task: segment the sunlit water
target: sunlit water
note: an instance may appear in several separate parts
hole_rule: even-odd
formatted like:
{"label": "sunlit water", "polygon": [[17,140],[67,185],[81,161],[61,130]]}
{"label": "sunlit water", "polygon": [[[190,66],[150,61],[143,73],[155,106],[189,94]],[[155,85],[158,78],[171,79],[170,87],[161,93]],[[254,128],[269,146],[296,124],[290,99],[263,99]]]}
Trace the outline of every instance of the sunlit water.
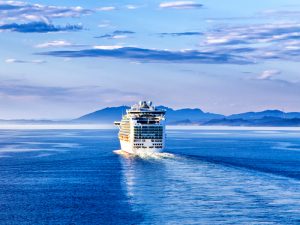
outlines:
{"label": "sunlit water", "polygon": [[168,130],[167,148],[165,153],[139,157],[128,157],[112,152],[119,148],[116,130],[42,130],[0,130],[0,224],[203,224],[300,224],[300,131],[260,130]]}

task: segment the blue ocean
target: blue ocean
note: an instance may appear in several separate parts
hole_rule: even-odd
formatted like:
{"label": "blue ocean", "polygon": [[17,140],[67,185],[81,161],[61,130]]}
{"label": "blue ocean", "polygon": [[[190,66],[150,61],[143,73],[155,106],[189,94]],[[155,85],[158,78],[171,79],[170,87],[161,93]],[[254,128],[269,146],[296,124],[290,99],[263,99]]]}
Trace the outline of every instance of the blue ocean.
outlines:
{"label": "blue ocean", "polygon": [[181,129],[168,129],[167,134],[167,143],[166,154],[160,154],[153,157],[125,157],[112,152],[119,149],[116,129],[71,130],[0,130],[0,225],[51,224],[122,224],[265,224],[300,224],[300,130],[271,130]]}

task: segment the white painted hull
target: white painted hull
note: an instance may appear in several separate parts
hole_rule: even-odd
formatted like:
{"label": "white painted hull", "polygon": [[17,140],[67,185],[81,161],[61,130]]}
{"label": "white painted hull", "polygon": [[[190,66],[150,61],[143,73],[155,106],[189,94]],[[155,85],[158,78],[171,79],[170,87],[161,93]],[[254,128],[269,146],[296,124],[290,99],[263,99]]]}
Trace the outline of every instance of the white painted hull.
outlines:
{"label": "white painted hull", "polygon": [[145,154],[158,153],[164,150],[165,144],[165,110],[156,109],[151,102],[142,101],[137,105],[133,105],[130,109],[126,110],[126,115],[123,115],[121,121],[117,121],[113,123],[119,127],[119,131],[118,135],[120,142],[121,150],[130,154],[138,154],[140,155]]}
{"label": "white painted hull", "polygon": [[158,153],[163,151],[163,148],[149,148],[153,146],[151,142],[147,143],[145,148],[135,148],[132,142],[129,142],[120,140],[121,150],[122,150],[131,154],[149,154]]}

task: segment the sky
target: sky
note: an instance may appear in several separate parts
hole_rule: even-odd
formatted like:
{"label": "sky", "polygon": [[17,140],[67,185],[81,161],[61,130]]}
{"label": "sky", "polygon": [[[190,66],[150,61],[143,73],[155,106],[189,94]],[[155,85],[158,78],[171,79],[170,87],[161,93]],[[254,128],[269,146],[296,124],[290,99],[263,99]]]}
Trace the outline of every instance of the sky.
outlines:
{"label": "sky", "polygon": [[277,109],[287,111],[300,111],[300,0],[254,0],[250,1],[228,0],[165,1],[161,0],[108,0],[104,1],[86,0],[0,1],[0,119],[64,119],[75,118],[102,108],[123,105],[130,105],[140,100],[151,100],[157,105],[163,105],[177,109],[182,108],[199,108],[207,112],[221,113],[226,115],[248,111],[259,111],[269,109]]}

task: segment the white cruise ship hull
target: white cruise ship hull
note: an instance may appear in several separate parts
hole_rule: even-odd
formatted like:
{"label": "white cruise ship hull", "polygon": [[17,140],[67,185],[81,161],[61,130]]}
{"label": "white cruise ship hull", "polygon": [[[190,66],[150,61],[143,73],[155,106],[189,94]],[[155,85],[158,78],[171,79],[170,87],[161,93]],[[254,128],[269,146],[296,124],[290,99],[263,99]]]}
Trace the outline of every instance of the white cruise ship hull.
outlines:
{"label": "white cruise ship hull", "polygon": [[132,154],[148,154],[161,152],[165,146],[165,110],[156,109],[151,102],[142,101],[137,105],[133,105],[130,109],[126,110],[126,115],[123,115],[121,121],[116,121],[114,124],[119,127],[119,131],[118,135],[122,151]]}
{"label": "white cruise ship hull", "polygon": [[121,149],[122,150],[129,153],[134,154],[133,147],[132,149],[132,144],[129,142],[120,140],[122,141],[120,141]]}
{"label": "white cruise ship hull", "polygon": [[140,154],[149,154],[158,153],[163,151],[163,148],[155,148],[152,143],[148,143],[148,147],[146,143],[146,147],[142,148],[138,148],[134,147],[134,144],[130,142],[120,140],[121,150],[131,154],[139,155]]}

